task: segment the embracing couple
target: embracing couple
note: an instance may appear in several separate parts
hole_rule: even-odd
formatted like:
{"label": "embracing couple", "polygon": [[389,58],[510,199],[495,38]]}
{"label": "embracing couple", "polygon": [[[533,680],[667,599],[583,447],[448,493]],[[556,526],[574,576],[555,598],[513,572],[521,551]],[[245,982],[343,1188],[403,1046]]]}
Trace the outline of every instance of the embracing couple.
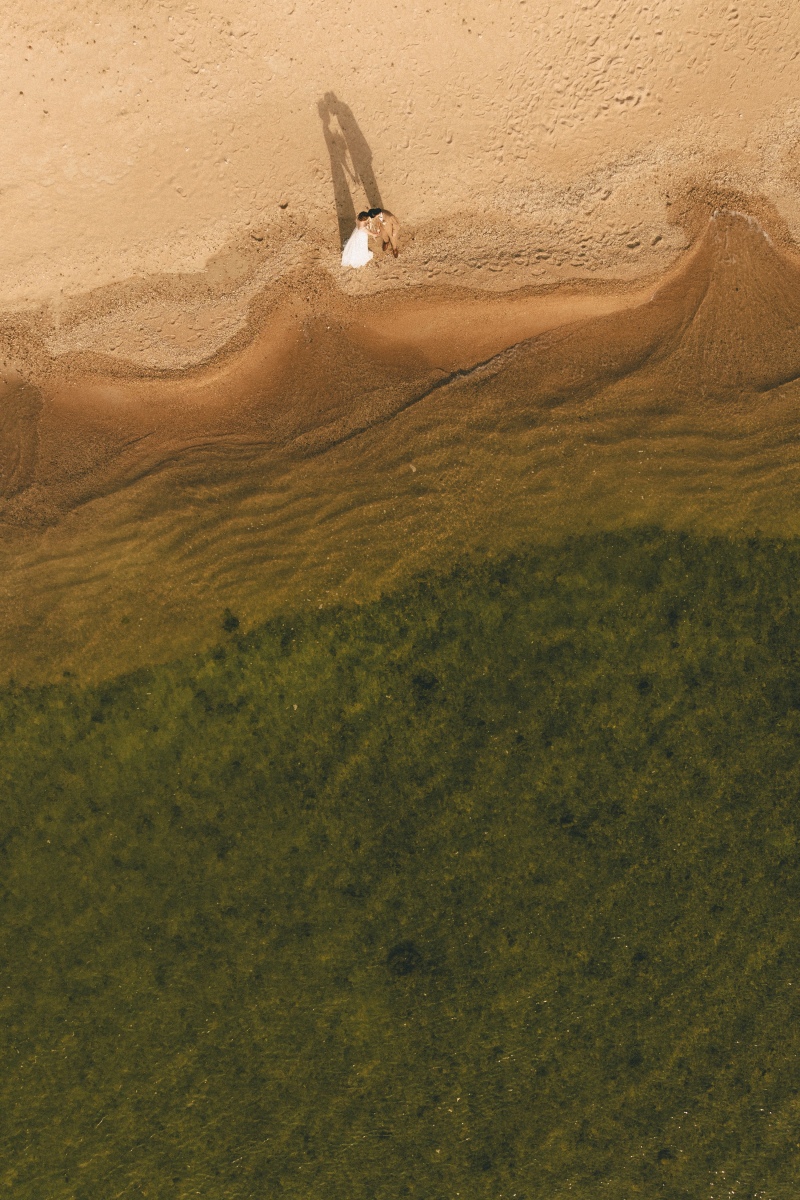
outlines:
{"label": "embracing couple", "polygon": [[400,226],[393,214],[379,208],[374,208],[367,211],[363,211],[358,214],[356,228],[343,248],[342,259],[342,266],[362,267],[373,258],[373,253],[369,248],[368,241],[369,237],[381,238],[381,245],[383,252],[390,246],[395,259],[398,255],[398,235]]}

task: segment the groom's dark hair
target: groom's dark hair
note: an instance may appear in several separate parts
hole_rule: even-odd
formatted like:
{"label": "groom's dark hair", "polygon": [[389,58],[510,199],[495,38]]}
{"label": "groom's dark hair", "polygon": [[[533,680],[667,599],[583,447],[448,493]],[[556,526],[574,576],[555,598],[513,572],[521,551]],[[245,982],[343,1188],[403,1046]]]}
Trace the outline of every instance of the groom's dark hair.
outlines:
{"label": "groom's dark hair", "polygon": [[371,214],[365,211],[363,211],[358,214],[357,219],[358,221],[362,221],[368,219]]}
{"label": "groom's dark hair", "polygon": [[367,214],[369,218],[375,217],[381,214],[383,210],[380,208],[371,208]]}

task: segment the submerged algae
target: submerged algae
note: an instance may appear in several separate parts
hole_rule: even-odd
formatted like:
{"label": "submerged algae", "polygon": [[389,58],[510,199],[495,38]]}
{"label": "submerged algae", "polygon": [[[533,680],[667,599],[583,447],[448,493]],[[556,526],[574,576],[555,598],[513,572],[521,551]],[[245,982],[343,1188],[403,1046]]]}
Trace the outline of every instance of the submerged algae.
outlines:
{"label": "submerged algae", "polygon": [[528,1197],[725,1194],[732,1189],[773,1199],[796,1195],[800,856],[800,606],[800,544],[693,538],[653,531],[587,537],[495,561],[470,562],[363,608],[286,618],[243,637],[230,617],[217,651],[92,687],[9,688],[0,693],[3,875],[0,1120],[1,1178],[15,1197],[89,1198],[127,1195],[233,1197]]}

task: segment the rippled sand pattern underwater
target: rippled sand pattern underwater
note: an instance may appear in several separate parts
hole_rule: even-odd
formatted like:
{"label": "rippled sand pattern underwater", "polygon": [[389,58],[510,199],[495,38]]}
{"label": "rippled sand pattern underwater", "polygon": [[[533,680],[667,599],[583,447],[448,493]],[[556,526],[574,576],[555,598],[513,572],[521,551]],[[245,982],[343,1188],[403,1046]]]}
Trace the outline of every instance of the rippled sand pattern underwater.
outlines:
{"label": "rippled sand pattern underwater", "polygon": [[[653,524],[708,533],[791,535],[800,531],[797,500],[800,348],[800,268],[776,251],[755,223],[731,214],[718,217],[686,265],[639,308],[554,330],[492,357],[486,365],[444,377],[420,363],[387,365],[349,348],[343,359],[338,329],[312,331],[273,393],[259,393],[257,364],[228,380],[204,417],[178,412],[161,435],[121,431],[101,461],[67,469],[58,458],[61,438],[40,432],[41,479],[7,501],[2,594],[4,663],[19,678],[49,677],[65,668],[95,677],[212,641],[225,606],[251,626],[288,607],[371,598],[425,568],[476,551],[492,553],[585,530]],[[87,447],[100,440],[100,423],[85,438]]]}
{"label": "rippled sand pattern underwater", "polygon": [[131,1196],[348,1200],[355,1196],[540,1200],[604,1194],[689,1200],[728,1192],[785,1200],[797,1194],[798,795],[800,267],[745,216],[719,214],[685,263],[629,309],[551,329],[465,367],[406,349],[379,354],[352,333],[355,308],[298,322],[193,376],[147,379],[81,362],[6,381],[2,412],[0,643],[5,679],[0,691],[2,930],[0,1180],[21,1200]]}

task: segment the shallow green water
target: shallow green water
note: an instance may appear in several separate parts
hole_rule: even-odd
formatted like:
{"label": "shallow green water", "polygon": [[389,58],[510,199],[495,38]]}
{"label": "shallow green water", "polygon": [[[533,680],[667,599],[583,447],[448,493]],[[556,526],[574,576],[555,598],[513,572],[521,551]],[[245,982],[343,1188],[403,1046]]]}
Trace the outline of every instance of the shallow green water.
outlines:
{"label": "shallow green water", "polygon": [[73,684],[0,693],[2,809],[0,1180],[18,1200],[109,1200],[113,1197],[490,1198],[624,1197],[797,1196],[800,1102],[800,814],[800,543],[712,541],[648,531],[589,537],[495,561],[473,562],[366,607],[279,620],[244,638],[221,613],[219,650],[84,691]]}

